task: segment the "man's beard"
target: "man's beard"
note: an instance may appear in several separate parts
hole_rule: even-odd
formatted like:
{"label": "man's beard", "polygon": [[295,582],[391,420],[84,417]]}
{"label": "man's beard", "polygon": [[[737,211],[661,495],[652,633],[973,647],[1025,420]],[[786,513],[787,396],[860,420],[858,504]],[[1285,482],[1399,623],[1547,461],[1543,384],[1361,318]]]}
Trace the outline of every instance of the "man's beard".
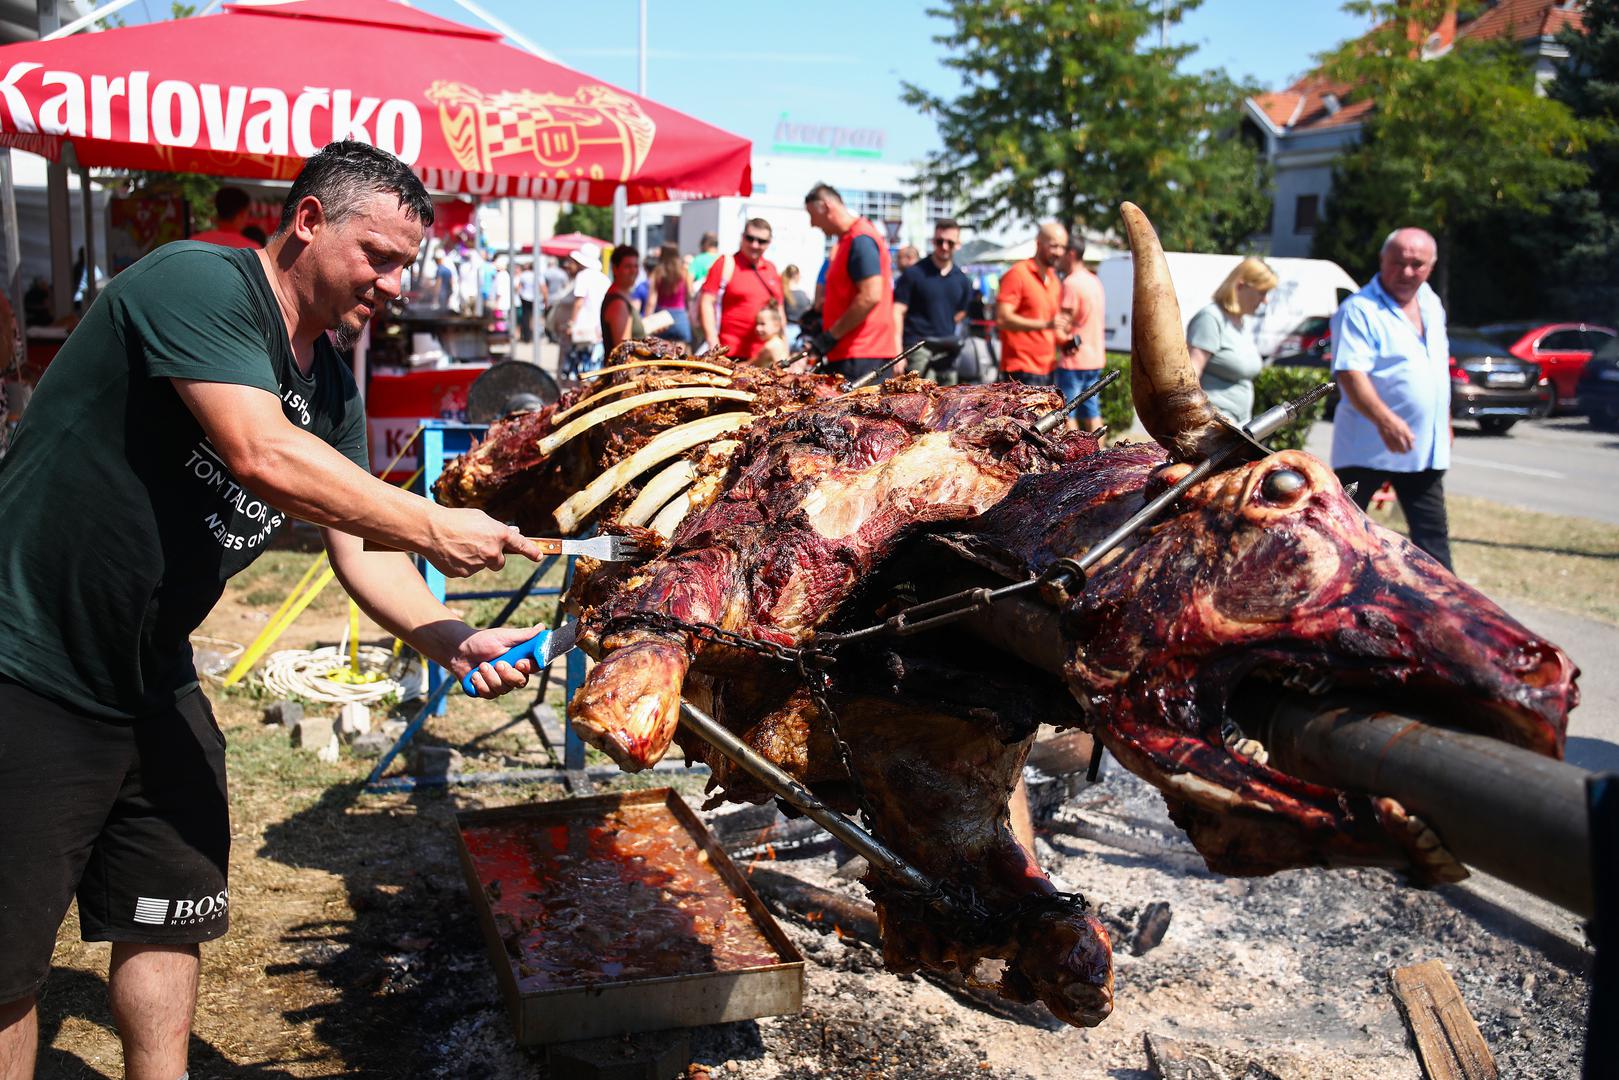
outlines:
{"label": "man's beard", "polygon": [[340,351],[348,351],[354,347],[366,326],[366,321],[362,320],[357,326],[351,326],[345,321],[340,321],[339,326],[332,331],[333,344]]}

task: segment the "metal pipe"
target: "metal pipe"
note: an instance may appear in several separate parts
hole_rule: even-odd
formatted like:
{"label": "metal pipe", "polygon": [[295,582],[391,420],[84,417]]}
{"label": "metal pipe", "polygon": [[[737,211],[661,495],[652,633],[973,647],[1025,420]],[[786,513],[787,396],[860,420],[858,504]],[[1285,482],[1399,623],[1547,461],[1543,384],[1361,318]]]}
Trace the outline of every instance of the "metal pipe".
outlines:
{"label": "metal pipe", "polygon": [[803,785],[741,741],[738,737],[699,708],[686,701],[681,702],[681,722],[775,794],[864,857],[873,868],[907,888],[922,893],[933,893],[936,887],[927,877],[875,837],[840,813],[826,805]]}
{"label": "metal pipe", "polygon": [[[1289,696],[1277,701],[1254,703],[1236,718],[1244,733],[1264,744],[1272,767],[1291,775],[1342,790],[1392,798],[1429,825],[1456,859],[1583,916],[1593,912],[1592,871],[1583,769],[1498,740],[1433,725],[1395,713]],[[1027,599],[1011,598],[969,614],[962,624],[982,640],[1060,678],[1066,658],[1057,611]]]}
{"label": "metal pipe", "polygon": [[1585,770],[1489,737],[1431,726],[1395,713],[1354,705],[1323,710],[1320,702],[1283,699],[1270,716],[1257,722],[1245,717],[1238,722],[1267,748],[1272,766],[1291,775],[1357,793],[1392,797],[1431,827],[1456,858],[1585,917],[1594,913]]}

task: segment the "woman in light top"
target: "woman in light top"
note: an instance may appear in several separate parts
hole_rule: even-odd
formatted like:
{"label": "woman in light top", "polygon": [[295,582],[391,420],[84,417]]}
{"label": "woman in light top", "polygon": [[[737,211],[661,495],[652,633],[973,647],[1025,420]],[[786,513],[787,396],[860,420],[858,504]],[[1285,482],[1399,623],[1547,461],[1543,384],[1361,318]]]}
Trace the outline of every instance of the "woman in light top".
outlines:
{"label": "woman in light top", "polygon": [[1238,425],[1246,425],[1252,417],[1254,390],[1253,381],[1264,365],[1246,318],[1255,314],[1279,280],[1269,266],[1257,257],[1245,257],[1214,291],[1213,302],[1194,314],[1187,328],[1188,351],[1195,369],[1200,373],[1200,384],[1214,407]]}

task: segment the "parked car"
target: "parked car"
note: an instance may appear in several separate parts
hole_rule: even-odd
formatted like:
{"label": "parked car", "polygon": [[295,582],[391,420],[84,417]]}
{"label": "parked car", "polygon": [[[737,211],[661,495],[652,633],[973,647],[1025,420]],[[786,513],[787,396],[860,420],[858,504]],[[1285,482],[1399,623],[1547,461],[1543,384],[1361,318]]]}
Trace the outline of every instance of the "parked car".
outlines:
{"label": "parked car", "polygon": [[[1460,329],[1450,331],[1451,418],[1475,421],[1485,434],[1505,435],[1519,420],[1543,417],[1551,410],[1554,394],[1553,385],[1537,364],[1510,355],[1500,342],[1479,336],[1475,332]],[[1331,368],[1331,342],[1328,334],[1307,352],[1276,358],[1276,365]],[[1333,418],[1340,392],[1335,386],[1326,399],[1326,417]]]}
{"label": "parked car", "polygon": [[1595,350],[1613,340],[1619,332],[1610,327],[1582,322],[1535,322],[1523,321],[1489,324],[1472,331],[1460,331],[1500,341],[1513,356],[1538,364],[1552,383],[1556,393],[1555,410],[1576,408],[1580,375]]}
{"label": "parked car", "polygon": [[1330,337],[1330,317],[1321,316],[1307,318],[1281,339],[1274,355],[1278,357],[1308,353],[1323,339]]}
{"label": "parked car", "polygon": [[1606,431],[1619,431],[1619,337],[1598,348],[1586,366],[1577,385],[1579,409],[1586,414],[1591,427]]}

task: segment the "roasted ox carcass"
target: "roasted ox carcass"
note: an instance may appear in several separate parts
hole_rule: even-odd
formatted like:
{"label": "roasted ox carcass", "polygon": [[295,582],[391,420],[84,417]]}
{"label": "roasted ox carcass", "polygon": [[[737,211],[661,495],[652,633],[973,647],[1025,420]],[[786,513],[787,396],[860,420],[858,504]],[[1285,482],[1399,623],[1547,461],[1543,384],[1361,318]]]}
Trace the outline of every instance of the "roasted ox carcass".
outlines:
{"label": "roasted ox carcass", "polygon": [[[662,517],[661,553],[647,564],[599,566],[576,583],[572,600],[597,663],[569,709],[578,731],[629,770],[655,763],[673,742],[713,767],[713,800],[766,800],[766,790],[676,724],[683,695],[829,802],[861,815],[876,836],[942,887],[948,908],[868,874],[891,969],[968,969],[987,957],[1004,960],[1003,994],[1041,1001],[1068,1023],[1096,1024],[1111,1011],[1111,957],[1106,933],[1077,897],[1059,893],[1008,830],[1007,800],[1038,724],[1090,729],[1125,765],[1157,786],[1212,868],[1237,875],[1343,862],[1403,866],[1419,881],[1450,880],[1460,872],[1430,833],[1395,802],[1323,788],[1276,771],[1241,729],[1240,697],[1257,684],[1280,684],[1308,694],[1342,687],[1429,701],[1483,733],[1557,757],[1576,692],[1570,660],[1407,543],[1359,513],[1328,469],[1307,454],[1246,448],[1062,591],[1047,590],[1043,602],[1060,605],[1062,680],[1022,662],[1032,643],[1002,637],[990,647],[953,624],[929,633],[841,640],[836,634],[876,623],[906,605],[969,585],[1025,579],[1086,551],[1198,463],[1244,439],[1210,410],[1192,375],[1158,241],[1137,210],[1125,208],[1137,272],[1132,387],[1138,414],[1157,442],[1102,448],[1087,434],[1040,435],[1033,422],[1060,402],[1052,392],[1009,384],[943,389],[911,377],[836,397],[805,393],[725,433],[725,448],[692,447],[677,512]],[[655,503],[644,475],[617,499]],[[598,516],[602,528],[638,528]]]}

